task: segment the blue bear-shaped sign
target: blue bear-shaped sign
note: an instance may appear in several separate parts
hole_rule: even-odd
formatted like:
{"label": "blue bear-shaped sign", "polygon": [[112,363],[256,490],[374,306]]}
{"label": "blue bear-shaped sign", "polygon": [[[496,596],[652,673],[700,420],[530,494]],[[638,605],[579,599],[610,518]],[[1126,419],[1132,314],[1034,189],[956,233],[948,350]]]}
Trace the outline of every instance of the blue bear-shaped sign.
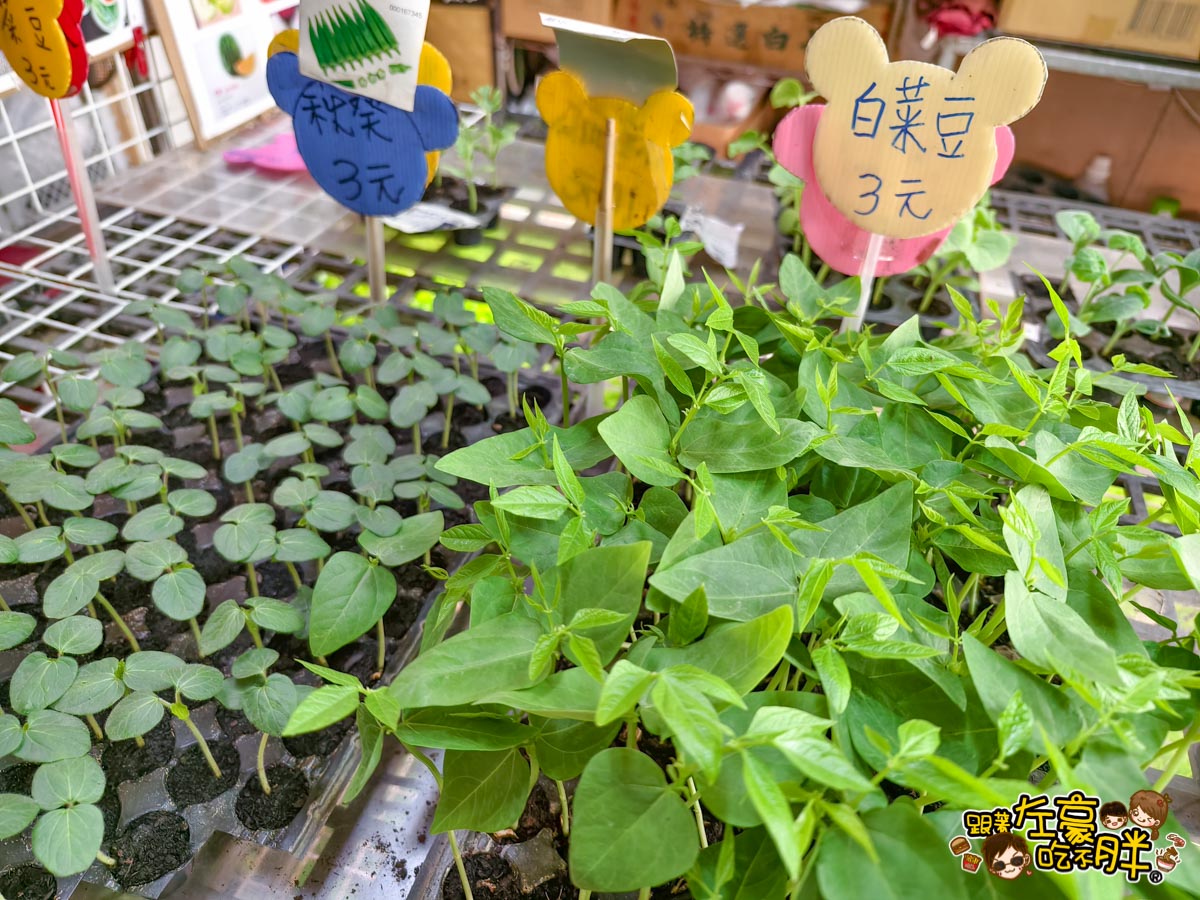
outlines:
{"label": "blue bear-shaped sign", "polygon": [[448,95],[431,86],[417,85],[412,113],[360,96],[300,74],[297,54],[279,51],[270,57],[267,67],[268,86],[278,106],[292,116],[297,147],[311,175],[326,192],[347,208],[366,216],[393,216],[421,199],[427,182],[426,152],[452,147],[458,133],[458,114]]}

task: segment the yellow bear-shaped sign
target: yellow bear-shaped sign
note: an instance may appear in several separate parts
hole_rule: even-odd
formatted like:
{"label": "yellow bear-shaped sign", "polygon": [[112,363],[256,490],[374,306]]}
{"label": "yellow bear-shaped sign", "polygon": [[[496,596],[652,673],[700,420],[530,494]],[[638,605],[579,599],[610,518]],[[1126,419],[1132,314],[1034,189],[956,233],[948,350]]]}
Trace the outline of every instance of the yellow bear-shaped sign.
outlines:
{"label": "yellow bear-shaped sign", "polygon": [[935,65],[913,61],[889,62],[886,46],[876,31],[862,19],[847,17],[828,22],[814,35],[807,49],[807,72],[814,87],[829,103],[818,123],[814,145],[814,166],[822,190],[845,217],[867,231],[895,238],[920,237],[950,226],[976,203],[991,182],[996,159],[995,128],[1021,118],[1038,103],[1046,78],[1046,66],[1035,46],[1016,38],[997,38],[979,45],[964,58],[957,73]]}
{"label": "yellow bear-shaped sign", "polygon": [[566,208],[580,220],[594,225],[602,190],[607,119],[615,120],[616,138],[613,191],[613,229],[624,230],[639,227],[662,208],[673,184],[673,160],[671,148],[687,140],[694,120],[690,102],[674,90],[661,90],[651,95],[641,107],[621,98],[588,97],[580,80],[571,72],[559,71],[544,78],[537,91],[537,106],[549,129],[546,145],[546,170],[549,183]]}

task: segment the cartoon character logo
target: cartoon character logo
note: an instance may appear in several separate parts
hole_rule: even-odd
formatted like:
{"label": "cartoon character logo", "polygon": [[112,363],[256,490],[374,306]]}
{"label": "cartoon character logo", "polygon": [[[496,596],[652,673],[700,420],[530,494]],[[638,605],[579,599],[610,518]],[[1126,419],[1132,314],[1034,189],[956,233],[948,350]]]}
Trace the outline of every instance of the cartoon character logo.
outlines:
{"label": "cartoon character logo", "polygon": [[433,86],[417,85],[413,110],[409,112],[301,75],[295,47],[295,31],[279,36],[272,43],[267,69],[268,86],[278,106],[292,116],[297,148],[315,181],[339,203],[365,216],[393,216],[417,202],[424,192],[429,172],[426,153],[452,146],[459,130],[457,111],[447,95]]}
{"label": "cartoon character logo", "polygon": [[990,835],[985,839],[982,852],[987,870],[997,877],[1006,880],[1014,880],[1031,865],[1032,859],[1028,846],[1021,836],[1008,832],[997,832]]}
{"label": "cartoon character logo", "polygon": [[1104,828],[1115,831],[1120,830],[1126,823],[1128,819],[1128,812],[1125,805],[1119,801],[1110,801],[1102,805],[1099,810],[1100,821]]}
{"label": "cartoon character logo", "polygon": [[885,43],[868,23],[850,16],[827,22],[813,37],[806,51],[806,68],[815,88],[829,103],[793,109],[776,130],[774,149],[779,164],[806,182],[799,215],[806,235],[821,258],[843,274],[857,274],[871,233],[886,236],[877,275],[898,274],[930,258],[954,224],[1005,171],[1012,157],[1012,136],[1006,125],[1027,113],[1039,100],[1047,68],[1034,46],[1013,37],[988,40],[966,56],[957,73],[925,63],[907,61],[889,62]]}
{"label": "cartoon character logo", "polygon": [[26,0],[19,4],[0,4],[0,50],[15,73],[37,94],[54,99],[61,99],[78,94],[87,78],[89,62],[80,22],[85,11],[83,0]]}
{"label": "cartoon character logo", "polygon": [[613,228],[618,231],[639,227],[660,209],[668,197],[673,181],[673,159],[671,148],[685,142],[691,131],[694,113],[690,102],[675,90],[657,90],[639,107],[625,99],[587,96],[583,83],[572,72],[560,71],[546,76],[538,87],[536,99],[539,112],[549,128],[546,144],[546,174],[551,187],[574,217],[594,225],[602,190],[607,119],[615,120],[616,134],[613,194]]}
{"label": "cartoon character logo", "polygon": [[1168,807],[1171,802],[1171,796],[1151,790],[1143,790],[1133,793],[1129,803],[1129,820],[1134,824],[1150,831],[1152,841],[1158,841],[1159,831],[1168,814]]}

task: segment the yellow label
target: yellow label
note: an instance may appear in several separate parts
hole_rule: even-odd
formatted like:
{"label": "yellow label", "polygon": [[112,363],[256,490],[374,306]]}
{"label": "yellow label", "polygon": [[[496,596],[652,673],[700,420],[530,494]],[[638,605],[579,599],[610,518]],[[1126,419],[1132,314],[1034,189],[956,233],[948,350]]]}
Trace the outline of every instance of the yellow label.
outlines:
{"label": "yellow label", "polygon": [[812,84],[828,103],[818,125],[814,145],[814,166],[821,189],[844,216],[864,230],[894,238],[920,237],[951,226],[976,203],[991,181],[997,155],[995,129],[1021,118],[1038,103],[1046,78],[1046,64],[1035,47],[1016,38],[997,38],[980,44],[964,58],[957,73],[931,64],[913,61],[889,62],[885,44],[873,27],[859,18],[847,17],[833,20],[818,30],[807,47],[807,70]]}
{"label": "yellow label", "polygon": [[82,0],[0,0],[0,47],[11,67],[34,92],[46,97],[57,99],[72,96],[80,90],[87,74],[88,61],[80,27],[83,11]]}
{"label": "yellow label", "polygon": [[[436,47],[426,41],[423,45],[418,68],[418,84],[427,85],[437,88],[448,96],[452,93],[453,87],[452,73],[448,60]],[[428,172],[426,186],[434,179],[439,165],[440,151],[432,151],[425,154]]]}
{"label": "yellow label", "polygon": [[613,119],[616,127],[616,150],[614,162],[613,230],[633,229],[643,224],[663,207],[673,183],[673,160],[671,148],[687,140],[694,120],[691,103],[676,91],[664,90],[652,94],[641,107],[622,99],[588,97],[579,79],[567,71],[558,71],[544,78],[537,91],[537,106],[549,129],[546,145],[546,170],[549,183],[566,208],[580,220],[594,225],[602,191],[607,120]]}

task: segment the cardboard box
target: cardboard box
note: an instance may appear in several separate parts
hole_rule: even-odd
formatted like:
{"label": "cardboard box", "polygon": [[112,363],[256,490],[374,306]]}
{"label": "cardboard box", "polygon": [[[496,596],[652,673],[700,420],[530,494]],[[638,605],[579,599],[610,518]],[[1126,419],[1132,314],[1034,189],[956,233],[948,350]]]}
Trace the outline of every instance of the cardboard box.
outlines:
{"label": "cardboard box", "polygon": [[490,7],[484,4],[472,4],[432,2],[430,8],[425,39],[443,53],[450,64],[453,77],[452,99],[458,102],[469,102],[470,94],[479,87],[495,85],[495,57]]}
{"label": "cardboard box", "polygon": [[1172,197],[1180,201],[1182,216],[1200,219],[1200,180],[1196,176],[1196,160],[1200,158],[1200,125],[1193,117],[1200,108],[1200,90],[1182,90],[1168,95],[1161,119],[1143,156],[1121,200],[1123,206],[1146,211],[1159,196]]}
{"label": "cardboard box", "polygon": [[1000,30],[1021,36],[1140,52],[1191,60],[1200,59],[1200,0],[1003,0],[998,25]]}
{"label": "cardboard box", "polygon": [[713,148],[718,158],[727,160],[731,158],[728,153],[728,147],[730,143],[748,131],[754,130],[770,133],[773,127],[777,111],[771,106],[765,88],[749,115],[740,120],[728,121],[695,119],[689,140]]}
{"label": "cardboard box", "polygon": [[507,37],[549,44],[553,44],[555,40],[553,30],[542,26],[540,17],[542,13],[571,18],[602,25],[613,25],[613,0],[501,0],[500,8],[502,34]]}
{"label": "cardboard box", "polygon": [[1157,128],[1170,98],[1169,92],[1138,84],[1073,73],[1051,72],[1041,102],[1029,114],[1012,125],[1016,142],[1016,159],[1067,179],[1079,178],[1095,155],[1104,154],[1113,160],[1108,192],[1112,203],[1121,205],[1132,180],[1155,137]]}
{"label": "cardboard box", "polygon": [[[839,14],[824,10],[801,6],[742,6],[738,3],[709,0],[617,0],[615,27],[661,36],[669,40],[677,55],[758,65],[791,71],[802,70],[803,51],[815,30]],[[892,2],[874,2],[857,14],[887,36]]]}

